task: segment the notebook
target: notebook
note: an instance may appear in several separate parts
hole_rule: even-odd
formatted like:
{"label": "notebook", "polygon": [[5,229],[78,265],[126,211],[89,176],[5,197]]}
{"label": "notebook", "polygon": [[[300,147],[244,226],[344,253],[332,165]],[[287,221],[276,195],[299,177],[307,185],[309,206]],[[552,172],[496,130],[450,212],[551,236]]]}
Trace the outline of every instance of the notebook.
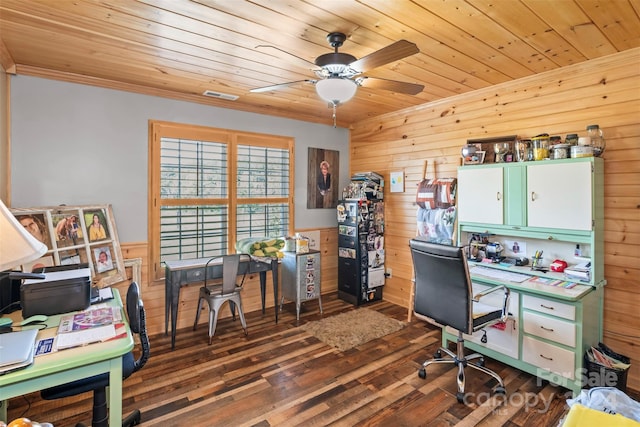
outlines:
{"label": "notebook", "polygon": [[33,362],[34,350],[38,329],[30,329],[28,330],[0,334],[0,375],[29,365]]}

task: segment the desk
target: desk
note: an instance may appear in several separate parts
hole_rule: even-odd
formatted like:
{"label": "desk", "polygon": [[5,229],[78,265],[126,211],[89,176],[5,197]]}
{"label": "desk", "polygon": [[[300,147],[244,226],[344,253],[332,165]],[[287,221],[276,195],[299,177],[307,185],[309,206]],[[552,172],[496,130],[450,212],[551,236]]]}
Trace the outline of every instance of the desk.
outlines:
{"label": "desk", "polygon": [[[570,289],[527,281],[513,282],[481,274],[485,267],[472,264],[470,268],[474,294],[496,285],[503,285],[511,290],[509,311],[510,315],[505,328],[489,328],[464,336],[466,349],[475,351],[536,376],[567,388],[576,396],[581,392],[583,380],[590,378],[582,356],[590,346],[602,341],[603,331],[602,317],[603,307],[603,286],[578,285]],[[443,347],[458,340],[457,331],[446,326],[442,335]],[[492,301],[490,296],[482,299],[482,303],[499,306],[502,302],[499,295]],[[532,272],[528,267],[510,267],[509,271],[517,270],[521,273]],[[558,273],[547,273],[548,277],[555,274],[559,280],[563,276]]]}
{"label": "desk", "polygon": [[[0,376],[0,419],[7,420],[7,400],[11,398],[80,379],[108,372],[110,376],[109,399],[110,404],[109,413],[109,426],[122,426],[122,384],[123,380],[122,365],[122,356],[132,350],[134,343],[125,315],[123,314],[127,330],[127,337],[51,353],[47,355],[35,357],[33,364],[26,368]],[[55,336],[61,315],[50,316],[47,322],[48,328],[40,331],[37,339]],[[122,307],[122,301],[117,290],[113,287],[114,299],[109,302],[110,305]]]}
{"label": "desk", "polygon": [[[187,260],[167,261],[165,271],[165,336],[168,332],[168,320],[171,315],[171,349],[175,349],[175,338],[180,288],[185,285],[204,281],[206,264],[212,257]],[[260,273],[260,280],[262,303],[262,313],[265,314],[266,276],[266,272],[271,271],[273,284],[275,315],[276,324],[278,320],[278,262],[276,258],[268,262],[257,261],[247,255],[242,255],[238,272],[243,275],[245,271],[249,274],[254,273]],[[222,265],[213,263],[208,266],[207,279],[222,279]]]}

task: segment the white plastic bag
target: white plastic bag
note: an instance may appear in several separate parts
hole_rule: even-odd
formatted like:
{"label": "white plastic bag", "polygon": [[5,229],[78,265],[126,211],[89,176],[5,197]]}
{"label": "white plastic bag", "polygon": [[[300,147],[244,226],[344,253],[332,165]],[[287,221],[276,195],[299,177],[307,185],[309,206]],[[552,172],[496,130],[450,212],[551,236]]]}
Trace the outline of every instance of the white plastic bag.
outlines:
{"label": "white plastic bag", "polygon": [[619,414],[623,416],[634,420],[640,422],[640,403],[632,399],[626,394],[620,390],[614,387],[596,387],[586,390],[581,390],[580,394],[577,398],[567,400],[567,404],[571,407],[573,404],[578,403],[590,408],[612,414]]}

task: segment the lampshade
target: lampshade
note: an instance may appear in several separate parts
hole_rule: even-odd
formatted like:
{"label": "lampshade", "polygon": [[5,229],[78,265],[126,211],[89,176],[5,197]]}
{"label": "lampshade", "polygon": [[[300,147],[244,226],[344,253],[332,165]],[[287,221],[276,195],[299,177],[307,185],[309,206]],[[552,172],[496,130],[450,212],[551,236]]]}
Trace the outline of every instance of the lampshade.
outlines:
{"label": "lampshade", "polygon": [[330,77],[326,79],[318,81],[315,86],[317,94],[324,100],[335,105],[343,103],[351,99],[355,94],[357,89],[357,85],[353,80],[345,78],[335,77]]}
{"label": "lampshade", "polygon": [[0,271],[10,269],[32,261],[43,255],[47,250],[47,246],[36,239],[23,227],[8,209],[0,199]]}

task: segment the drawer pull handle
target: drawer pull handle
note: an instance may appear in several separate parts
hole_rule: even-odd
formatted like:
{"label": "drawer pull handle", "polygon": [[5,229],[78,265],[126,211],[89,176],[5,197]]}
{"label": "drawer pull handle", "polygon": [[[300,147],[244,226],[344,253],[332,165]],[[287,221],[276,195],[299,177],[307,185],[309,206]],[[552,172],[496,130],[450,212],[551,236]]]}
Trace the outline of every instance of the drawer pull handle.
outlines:
{"label": "drawer pull handle", "polygon": [[500,201],[501,199],[501,194],[502,193],[498,192],[497,191],[496,196],[497,201]]}
{"label": "drawer pull handle", "polygon": [[549,361],[553,361],[553,358],[547,357],[541,354],[540,353],[540,357]]}
{"label": "drawer pull handle", "polygon": [[541,307],[545,309],[552,310],[554,310],[554,307],[550,306],[547,306],[543,304],[540,304]]}
{"label": "drawer pull handle", "polygon": [[554,332],[554,329],[550,328],[547,328],[543,326],[540,326],[540,328],[546,331],[550,332]]}
{"label": "drawer pull handle", "polygon": [[531,200],[533,203],[536,199],[536,193],[532,191],[531,194]]}

